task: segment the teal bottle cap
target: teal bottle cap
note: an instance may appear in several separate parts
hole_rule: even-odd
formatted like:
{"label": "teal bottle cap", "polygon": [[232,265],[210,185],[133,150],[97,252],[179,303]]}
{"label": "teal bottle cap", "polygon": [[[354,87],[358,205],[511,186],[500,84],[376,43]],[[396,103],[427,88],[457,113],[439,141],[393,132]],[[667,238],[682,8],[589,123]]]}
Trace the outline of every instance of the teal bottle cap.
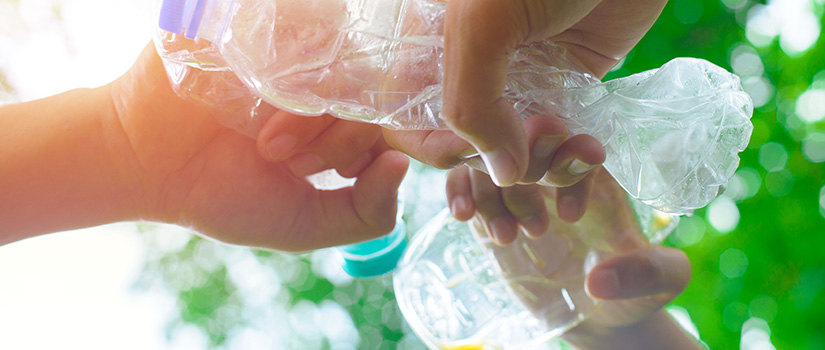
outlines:
{"label": "teal bottle cap", "polygon": [[395,268],[403,253],[407,246],[407,242],[404,221],[398,221],[392,232],[385,236],[369,241],[338,247],[344,259],[344,270],[353,277],[371,277],[381,275],[391,271]]}

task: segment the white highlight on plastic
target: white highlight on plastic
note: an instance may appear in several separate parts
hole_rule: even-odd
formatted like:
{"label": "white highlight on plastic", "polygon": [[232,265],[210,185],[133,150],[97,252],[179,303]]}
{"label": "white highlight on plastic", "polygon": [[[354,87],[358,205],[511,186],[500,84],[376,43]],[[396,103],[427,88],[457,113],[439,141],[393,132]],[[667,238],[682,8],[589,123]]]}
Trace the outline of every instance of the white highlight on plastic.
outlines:
{"label": "white highlight on plastic", "polygon": [[561,291],[564,300],[568,307],[571,311],[575,309],[575,305],[566,288],[562,288]]}

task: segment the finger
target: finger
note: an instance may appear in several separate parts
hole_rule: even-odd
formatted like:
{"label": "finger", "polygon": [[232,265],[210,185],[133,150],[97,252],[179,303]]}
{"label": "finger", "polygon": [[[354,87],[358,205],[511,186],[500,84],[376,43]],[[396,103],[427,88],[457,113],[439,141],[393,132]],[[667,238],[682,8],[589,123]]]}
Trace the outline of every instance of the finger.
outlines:
{"label": "finger", "polygon": [[287,159],[293,155],[296,150],[311,142],[337,120],[333,117],[328,115],[313,117],[301,116],[280,110],[270,117],[259,132],[256,141],[259,154],[265,159],[272,161],[282,161]]}
{"label": "finger", "polygon": [[458,220],[463,221],[467,221],[474,215],[476,210],[472,195],[472,189],[470,177],[470,169],[465,166],[460,166],[448,172],[446,183],[446,191],[447,199],[452,215]]}
{"label": "finger", "polygon": [[372,156],[368,152],[382,134],[378,125],[343,120],[337,120],[306,146],[304,151],[288,159],[287,164],[296,176],[310,175],[329,168],[345,168],[356,163],[361,167],[372,162]]}
{"label": "finger", "polygon": [[336,167],[337,172],[343,177],[348,178],[353,178],[357,176],[369,166],[376,157],[387,151],[392,149],[380,135],[377,140],[373,144],[368,151],[363,153],[358,159],[342,167]]}
{"label": "finger", "polygon": [[584,179],[568,187],[557,188],[556,194],[557,212],[559,218],[568,222],[576,222],[583,216],[586,211],[588,202],[594,185],[595,177],[594,173],[589,173]]}
{"label": "finger", "polygon": [[465,160],[478,153],[467,141],[455,135],[452,131],[444,130],[431,130],[427,131],[411,130],[397,130],[383,129],[384,136],[388,144],[394,148],[405,153],[414,158],[424,163],[439,169],[450,169],[460,164]]}
{"label": "finger", "polygon": [[541,186],[532,184],[530,185],[516,185],[501,189],[502,198],[508,210],[531,237],[538,237],[544,234],[549,227],[549,217],[543,195]]}
{"label": "finger", "polygon": [[678,249],[656,246],[651,247],[628,254],[611,258],[599,264],[591,270],[586,279],[586,286],[589,294],[596,298],[608,300],[625,299],[660,295],[664,303],[681,293],[688,284],[691,274],[690,264],[685,254]]}
{"label": "finger", "polygon": [[563,187],[570,186],[581,180],[594,169],[604,162],[606,156],[604,148],[596,139],[589,135],[581,134],[569,138],[557,149],[551,161],[549,170],[545,175],[538,183],[545,185],[557,187]]}
{"label": "finger", "polygon": [[[502,99],[509,55],[513,48],[523,40],[520,22],[501,22],[501,18],[518,18],[508,1],[460,1],[448,1],[445,17],[445,72],[443,96],[442,116],[450,127],[460,136],[467,140],[482,152],[482,157],[495,182],[503,186],[511,185],[521,178],[527,167],[527,142],[521,123],[515,111],[507,101]],[[502,24],[497,26],[479,25],[494,22]]]}
{"label": "finger", "polygon": [[493,240],[500,244],[505,245],[514,241],[518,232],[517,222],[505,205],[501,195],[501,189],[495,185],[487,174],[474,170],[470,170],[470,178],[474,203],[478,212],[484,220],[491,235]]}
{"label": "finger", "polygon": [[397,205],[398,188],[406,172],[409,162],[408,158],[400,152],[394,151],[387,151],[378,156],[360,175],[352,187],[331,191],[318,191],[324,220],[312,236],[306,239],[316,247],[340,245],[363,241],[378,237],[389,233],[395,225]]}
{"label": "finger", "polygon": [[550,115],[535,115],[525,121],[524,126],[527,131],[527,136],[530,146],[530,159],[527,171],[521,183],[533,183],[541,179],[548,170],[553,156],[558,148],[566,139],[568,134],[568,130],[566,126],[558,117]]}
{"label": "finger", "polygon": [[561,1],[549,2],[541,0],[502,1],[456,0],[448,2],[445,17],[445,64],[442,115],[447,124],[460,136],[466,139],[480,151],[485,164],[494,181],[500,186],[509,186],[521,179],[526,172],[528,164],[528,147],[525,134],[518,117],[510,102],[502,98],[510,54],[516,46],[537,39],[543,39],[567,29],[592,10],[599,1]]}

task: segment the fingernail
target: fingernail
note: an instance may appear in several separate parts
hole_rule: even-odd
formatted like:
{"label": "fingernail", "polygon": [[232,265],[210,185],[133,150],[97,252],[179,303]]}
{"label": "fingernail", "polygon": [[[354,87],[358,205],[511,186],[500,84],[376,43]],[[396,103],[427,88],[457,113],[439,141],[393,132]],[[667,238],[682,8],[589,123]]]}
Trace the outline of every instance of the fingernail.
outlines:
{"label": "fingernail", "polygon": [[587,287],[589,293],[594,297],[602,299],[610,299],[620,297],[621,291],[621,284],[616,269],[608,268],[606,269],[596,270],[591,272],[588,278]]}
{"label": "fingernail", "polygon": [[371,154],[368,151],[360,156],[357,160],[345,167],[340,169],[339,173],[345,177],[355,177],[363,171],[370,163],[373,159]]}
{"label": "fingernail", "polygon": [[563,195],[558,199],[557,206],[557,211],[560,218],[565,221],[569,222],[573,222],[577,221],[580,216],[579,199],[575,196],[567,195]]}
{"label": "fingernail", "polygon": [[462,160],[467,160],[476,156],[480,154],[479,153],[475,148],[471,147],[467,149],[466,149],[457,156]]}
{"label": "fingernail", "polygon": [[458,217],[457,213],[458,214],[466,213],[470,209],[469,200],[464,196],[456,196],[451,203],[450,209],[453,215],[454,216]]}
{"label": "fingernail", "polygon": [[266,149],[267,153],[271,160],[276,161],[282,160],[287,154],[293,150],[297,143],[297,139],[294,135],[286,134],[275,137],[266,144]]}
{"label": "fingernail", "polygon": [[314,174],[326,168],[326,164],[321,158],[314,154],[310,153],[307,153],[295,156],[290,159],[288,165],[294,174],[298,176],[304,176]]}
{"label": "fingernail", "polygon": [[537,137],[533,144],[531,155],[535,158],[544,159],[548,158],[558,147],[565,138],[565,135],[542,135]]}
{"label": "fingernail", "polygon": [[544,234],[543,227],[544,226],[542,220],[537,216],[532,216],[525,219],[521,220],[521,224],[524,228],[526,233],[531,237],[539,237]]}
{"label": "fingernail", "polygon": [[508,231],[510,227],[508,220],[504,217],[499,217],[489,222],[490,232],[496,242],[500,244],[507,244],[511,243],[512,239]]}
{"label": "fingernail", "polygon": [[482,152],[481,156],[490,175],[493,181],[497,186],[501,187],[513,185],[517,180],[517,169],[515,161],[512,155],[505,148],[500,148],[490,152]]}
{"label": "fingernail", "polygon": [[595,165],[589,164],[576,158],[575,157],[568,167],[568,173],[574,176],[578,176],[583,174],[591,170],[597,166]]}

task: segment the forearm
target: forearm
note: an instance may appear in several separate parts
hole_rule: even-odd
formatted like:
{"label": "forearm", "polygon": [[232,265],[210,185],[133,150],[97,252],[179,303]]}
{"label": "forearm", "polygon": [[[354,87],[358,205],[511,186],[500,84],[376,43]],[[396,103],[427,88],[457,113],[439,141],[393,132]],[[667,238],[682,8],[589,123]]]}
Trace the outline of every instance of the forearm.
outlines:
{"label": "forearm", "polygon": [[609,335],[597,335],[593,334],[587,337],[573,337],[565,336],[565,340],[580,349],[651,349],[688,350],[705,349],[690,335],[664,310],[660,310],[641,321],[618,330],[612,328]]}
{"label": "forearm", "polygon": [[141,185],[131,154],[131,149],[114,112],[108,86],[94,89],[80,89],[39,100],[0,107],[0,128],[5,134],[0,140],[0,229],[0,245],[45,233],[90,226],[122,220],[138,218],[142,206]]}

